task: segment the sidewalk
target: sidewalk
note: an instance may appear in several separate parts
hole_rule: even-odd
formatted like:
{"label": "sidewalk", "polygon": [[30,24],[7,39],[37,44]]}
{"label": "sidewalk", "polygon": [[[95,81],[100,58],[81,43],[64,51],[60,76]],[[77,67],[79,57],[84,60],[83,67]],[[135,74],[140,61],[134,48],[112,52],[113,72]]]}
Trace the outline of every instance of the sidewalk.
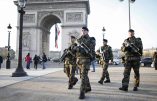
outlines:
{"label": "sidewalk", "polygon": [[16,64],[14,60],[11,66],[11,69],[7,69],[5,68],[5,64],[3,64],[1,69],[0,70],[0,88],[3,87],[17,83],[23,81],[37,77],[45,75],[51,73],[58,71],[63,70],[62,64],[54,63],[51,62],[47,63],[47,67],[46,69],[42,69],[42,65],[40,65],[39,63],[38,68],[37,70],[33,68],[33,64],[31,64],[31,69],[26,69],[25,67],[25,63],[23,63],[23,67],[25,72],[26,72],[28,76],[20,77],[12,77],[12,73],[15,72],[16,68]]}

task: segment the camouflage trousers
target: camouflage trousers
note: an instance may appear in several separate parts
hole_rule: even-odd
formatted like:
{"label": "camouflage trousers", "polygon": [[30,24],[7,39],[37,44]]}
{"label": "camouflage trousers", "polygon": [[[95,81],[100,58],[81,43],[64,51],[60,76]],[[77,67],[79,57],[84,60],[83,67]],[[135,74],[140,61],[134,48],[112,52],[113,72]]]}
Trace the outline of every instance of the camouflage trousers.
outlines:
{"label": "camouflage trousers", "polygon": [[109,61],[105,61],[105,63],[104,61],[102,65],[101,65],[103,70],[102,73],[101,79],[99,80],[104,81],[105,77],[108,81],[110,79],[109,76],[108,67]]}
{"label": "camouflage trousers", "polygon": [[134,87],[139,87],[140,79],[140,75],[139,71],[140,67],[140,61],[126,61],[124,65],[125,69],[124,70],[123,76],[124,74],[124,76],[122,80],[122,86],[124,87],[128,87],[129,86],[130,76],[131,69],[133,69],[134,73]]}
{"label": "camouflage trousers", "polygon": [[64,66],[65,72],[67,76],[69,79],[69,85],[73,86],[72,85],[74,84],[75,80],[76,79],[78,78],[75,77],[76,65],[68,64],[64,64]]}
{"label": "camouflage trousers", "polygon": [[86,90],[91,89],[90,80],[89,82],[88,72],[90,68],[90,59],[79,59],[77,62],[78,66],[80,70],[80,76],[81,80],[80,91],[82,92],[86,92]]}

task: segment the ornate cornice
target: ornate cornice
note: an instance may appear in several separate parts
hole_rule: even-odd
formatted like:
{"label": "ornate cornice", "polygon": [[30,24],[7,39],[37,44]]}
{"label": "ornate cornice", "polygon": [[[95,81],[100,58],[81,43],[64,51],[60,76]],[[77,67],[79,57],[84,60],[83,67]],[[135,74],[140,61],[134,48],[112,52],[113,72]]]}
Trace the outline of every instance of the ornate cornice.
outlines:
{"label": "ornate cornice", "polygon": [[[59,6],[60,10],[62,7],[62,9],[67,8],[83,8],[81,7],[87,8],[87,14],[90,14],[90,7],[89,0],[27,0],[26,8],[24,9],[28,10],[32,10],[43,9],[56,9],[57,7],[57,10]],[[14,4],[17,5],[17,1],[14,1]],[[61,6],[62,5],[64,6]]]}
{"label": "ornate cornice", "polygon": [[46,15],[57,15],[58,18],[59,16],[62,20],[64,17],[64,15],[63,11],[39,11],[38,14],[38,18],[37,16],[38,20],[39,20],[45,16]]}

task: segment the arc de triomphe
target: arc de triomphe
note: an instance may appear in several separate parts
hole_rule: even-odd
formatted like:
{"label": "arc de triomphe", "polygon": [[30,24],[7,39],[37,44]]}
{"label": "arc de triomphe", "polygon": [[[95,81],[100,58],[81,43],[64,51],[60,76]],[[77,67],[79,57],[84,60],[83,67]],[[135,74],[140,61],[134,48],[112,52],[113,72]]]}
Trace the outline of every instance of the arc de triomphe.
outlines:
{"label": "arc de triomphe", "polygon": [[[50,37],[49,39],[50,34],[50,30],[53,25],[57,23],[61,23],[61,28],[62,32],[61,35],[62,39],[61,52],[66,48],[69,46],[70,40],[70,35],[74,35],[77,37],[79,37],[81,29],[82,26],[86,26],[87,24],[88,14],[90,13],[89,0],[27,0],[26,8],[24,8],[25,12],[26,12],[23,19],[23,44],[22,42],[23,48],[23,58],[28,52],[31,53],[31,56],[34,56],[35,54],[40,55],[44,52],[48,55],[49,55],[49,47]],[[17,36],[17,40],[19,37],[19,15],[18,17]],[[17,52],[18,54],[18,40],[17,43],[16,53]],[[17,0],[13,3],[17,4]]]}

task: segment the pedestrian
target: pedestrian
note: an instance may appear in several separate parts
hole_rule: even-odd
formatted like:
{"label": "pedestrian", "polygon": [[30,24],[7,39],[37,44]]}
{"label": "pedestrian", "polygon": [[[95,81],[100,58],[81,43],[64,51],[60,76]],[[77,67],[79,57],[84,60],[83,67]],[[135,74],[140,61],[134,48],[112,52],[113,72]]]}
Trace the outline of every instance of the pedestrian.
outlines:
{"label": "pedestrian", "polygon": [[79,75],[77,74],[79,74],[79,69],[77,65],[76,68],[75,74]]}
{"label": "pedestrian", "polygon": [[96,63],[95,58],[91,63],[92,69],[94,69],[90,72],[95,72],[95,61]]}
{"label": "pedestrian", "polygon": [[134,72],[134,86],[133,91],[138,91],[138,89],[140,81],[140,75],[139,71],[140,67],[140,63],[141,57],[143,53],[143,46],[141,38],[137,38],[133,35],[135,34],[133,29],[130,29],[128,32],[129,36],[128,38],[124,40],[123,45],[122,43],[121,51],[124,52],[124,72],[123,74],[124,76],[122,80],[122,87],[119,88],[119,90],[126,91],[128,91],[128,89],[130,78],[130,74],[132,68]]}
{"label": "pedestrian", "polygon": [[4,57],[0,56],[0,68],[1,70],[1,65],[3,62],[3,58]]}
{"label": "pedestrian", "polygon": [[39,58],[36,54],[33,59],[34,61],[34,67],[36,70],[39,62]]}
{"label": "pedestrian", "polygon": [[95,42],[96,44],[95,40],[96,41],[94,37],[90,37],[88,33],[89,31],[87,27],[82,27],[82,34],[80,38],[78,39],[77,40],[78,45],[76,49],[77,53],[76,52],[77,56],[76,54],[77,60],[77,64],[80,69],[81,82],[80,89],[80,94],[79,99],[84,99],[85,97],[85,92],[87,92],[91,91],[91,87],[88,75],[88,71],[90,70],[91,61],[93,61],[95,56]]}
{"label": "pedestrian", "polygon": [[45,53],[43,53],[42,58],[43,69],[46,69],[45,63],[47,62],[47,57]]}
{"label": "pedestrian", "polygon": [[76,51],[74,49],[77,45],[75,42],[76,39],[75,36],[71,36],[71,45],[66,49],[65,50],[63,54],[67,54],[66,55],[64,59],[64,64],[65,72],[69,80],[68,85],[68,89],[72,89],[75,84],[76,84],[78,80],[75,76],[76,66],[77,68],[76,59]]}
{"label": "pedestrian", "polygon": [[29,69],[30,69],[30,64],[32,60],[31,56],[30,58],[30,53],[28,53],[25,58],[26,64],[26,68]]}
{"label": "pedestrian", "polygon": [[[113,62],[113,58],[112,47],[108,45],[107,44],[108,40],[107,39],[103,39],[103,46],[100,47],[96,52],[96,54],[100,56],[101,57],[100,60],[100,65],[101,65],[103,70],[102,71],[102,75],[99,81],[98,82],[98,83],[103,84],[103,82],[106,83],[110,83],[111,82],[110,79],[108,69],[109,62],[110,60],[112,64]],[[104,81],[105,79],[106,77],[106,81]]]}
{"label": "pedestrian", "polygon": [[156,71],[157,69],[157,52],[154,52],[153,57],[153,62],[154,64],[153,65]]}

